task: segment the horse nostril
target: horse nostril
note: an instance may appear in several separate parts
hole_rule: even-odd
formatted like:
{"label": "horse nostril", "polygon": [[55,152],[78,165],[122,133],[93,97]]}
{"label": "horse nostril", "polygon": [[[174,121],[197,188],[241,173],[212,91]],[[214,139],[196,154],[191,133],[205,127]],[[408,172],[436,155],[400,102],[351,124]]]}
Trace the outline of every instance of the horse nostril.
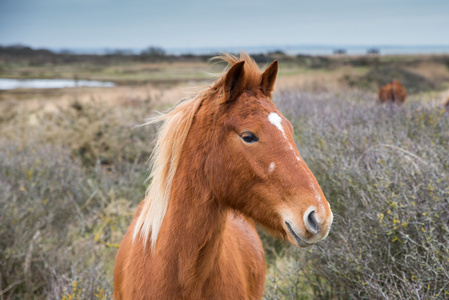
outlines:
{"label": "horse nostril", "polygon": [[318,232],[318,223],[315,216],[315,211],[313,211],[307,216],[307,220],[308,226],[306,226],[309,231],[314,234],[317,234]]}

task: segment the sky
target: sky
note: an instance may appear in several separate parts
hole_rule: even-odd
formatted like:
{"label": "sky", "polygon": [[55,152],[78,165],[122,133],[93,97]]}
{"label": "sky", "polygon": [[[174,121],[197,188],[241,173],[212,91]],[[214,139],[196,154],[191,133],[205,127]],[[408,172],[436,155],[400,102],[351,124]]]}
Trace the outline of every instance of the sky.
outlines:
{"label": "sky", "polygon": [[0,45],[22,44],[34,47],[65,48],[144,48],[150,46],[166,48],[231,47],[244,47],[270,45],[290,46],[295,45],[449,45],[449,0],[279,0],[273,1],[259,0],[52,0],[0,0]]}

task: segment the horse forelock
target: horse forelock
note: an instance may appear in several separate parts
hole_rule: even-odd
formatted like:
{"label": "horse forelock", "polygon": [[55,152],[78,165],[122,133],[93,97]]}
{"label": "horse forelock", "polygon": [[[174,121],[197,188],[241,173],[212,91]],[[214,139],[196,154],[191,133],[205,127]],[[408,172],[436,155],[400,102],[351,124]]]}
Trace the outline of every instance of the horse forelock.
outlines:
{"label": "horse forelock", "polygon": [[[151,247],[154,248],[163,221],[170,201],[173,179],[177,169],[185,142],[190,130],[195,115],[202,104],[215,97],[222,89],[226,72],[209,87],[201,92],[195,97],[191,99],[185,100],[176,106],[170,112],[158,116],[149,120],[144,125],[154,124],[160,122],[164,122],[157,134],[155,147],[151,156],[151,172],[149,178],[151,182],[147,190],[141,211],[135,225],[133,235],[133,242],[139,235],[142,240],[145,247],[149,239],[151,241]],[[231,67],[235,64],[241,61],[245,61],[244,70],[245,89],[250,90],[258,88],[261,82],[261,73],[255,61],[246,53],[242,53],[240,58],[229,54],[213,58],[226,62]]]}

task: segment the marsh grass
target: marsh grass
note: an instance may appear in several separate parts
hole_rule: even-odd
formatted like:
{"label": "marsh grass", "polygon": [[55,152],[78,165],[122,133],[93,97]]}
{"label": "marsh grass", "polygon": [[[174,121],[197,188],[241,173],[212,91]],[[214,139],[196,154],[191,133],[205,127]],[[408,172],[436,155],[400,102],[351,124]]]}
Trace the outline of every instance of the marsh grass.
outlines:
{"label": "marsh grass", "polygon": [[110,299],[112,291],[112,272],[116,250],[138,203],[145,191],[144,181],[148,175],[146,161],[151,149],[150,140],[156,129],[150,128],[132,129],[137,124],[142,123],[152,107],[149,103],[129,107],[100,106],[74,101],[71,106],[56,111],[30,111],[23,107],[7,108],[11,116],[1,125],[0,170],[0,217],[2,225],[0,231],[0,283],[1,299],[21,299],[25,298],[46,299]]}
{"label": "marsh grass", "polygon": [[[449,117],[443,113],[439,104],[413,96],[402,107],[378,106],[374,94],[361,91],[319,92],[307,93],[296,90],[286,90],[275,95],[276,104],[292,122],[299,151],[317,178],[334,212],[335,219],[329,238],[308,250],[298,250],[262,234],[267,259],[268,271],[265,299],[320,299],[379,298],[402,299],[447,297],[449,281],[448,225],[449,215]],[[126,106],[72,101],[71,105],[55,110],[30,110],[20,106],[2,106],[0,122],[0,299],[110,299],[112,292],[112,273],[116,250],[138,204],[144,195],[148,173],[146,161],[151,151],[156,127],[132,128],[149,116],[154,102],[136,101]]]}
{"label": "marsh grass", "polygon": [[269,299],[360,298],[415,299],[448,298],[449,282],[449,181],[449,118],[443,112],[440,105],[424,104],[422,99],[414,98],[401,107],[376,105],[374,96],[361,93],[351,93],[342,95],[286,93],[276,99],[282,111],[287,112],[295,128],[298,147],[303,157],[317,178],[334,212],[334,223],[329,237],[308,251],[293,251],[281,252],[270,265],[265,297]]}

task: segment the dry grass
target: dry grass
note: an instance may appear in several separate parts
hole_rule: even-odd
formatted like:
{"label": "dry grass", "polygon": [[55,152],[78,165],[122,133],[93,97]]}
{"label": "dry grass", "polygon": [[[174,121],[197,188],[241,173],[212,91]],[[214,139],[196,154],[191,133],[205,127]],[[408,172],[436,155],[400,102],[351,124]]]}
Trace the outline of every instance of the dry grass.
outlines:
{"label": "dry grass", "polygon": [[316,176],[334,212],[334,224],[328,239],[316,246],[310,252],[296,251],[275,251],[274,260],[270,265],[265,297],[269,299],[310,299],[321,298],[330,299],[371,298],[402,299],[447,298],[449,287],[449,253],[447,248],[449,227],[449,120],[436,100],[425,102],[417,96],[401,107],[375,105],[374,95],[362,93],[328,94],[314,94],[290,92],[276,98],[282,111],[287,112],[295,128],[298,147],[304,159]]}
{"label": "dry grass", "polygon": [[[432,298],[447,298],[449,266],[447,248],[449,200],[449,117],[441,111],[441,99],[430,94],[415,94],[401,107],[376,106],[376,93],[349,89],[341,79],[348,75],[356,77],[365,74],[366,69],[345,68],[332,70],[291,70],[279,78],[275,100],[295,128],[295,139],[301,154],[316,176],[335,213],[335,221],[329,238],[308,252],[290,248],[262,233],[269,268],[265,295],[265,299]],[[133,128],[148,117],[154,109],[163,110],[184,95],[187,85],[165,86],[141,85],[137,86],[121,86],[110,89],[68,89],[55,92],[9,92],[0,94],[0,241],[0,299],[109,299],[112,292],[112,272],[116,250],[137,205],[145,193],[147,172],[146,160],[151,152],[156,127]]]}
{"label": "dry grass", "polygon": [[147,173],[146,161],[151,151],[151,138],[155,132],[155,128],[132,129],[135,125],[141,123],[154,107],[151,102],[143,100],[130,106],[105,105],[101,103],[86,103],[74,101],[68,106],[63,105],[51,110],[26,107],[20,102],[14,106],[2,105],[2,116],[8,116],[1,120],[0,133],[0,180],[2,188],[0,192],[1,244],[0,287],[2,298],[60,298],[65,295],[78,299],[94,298],[107,299],[111,294],[111,277],[116,248],[146,187],[144,183]]}

